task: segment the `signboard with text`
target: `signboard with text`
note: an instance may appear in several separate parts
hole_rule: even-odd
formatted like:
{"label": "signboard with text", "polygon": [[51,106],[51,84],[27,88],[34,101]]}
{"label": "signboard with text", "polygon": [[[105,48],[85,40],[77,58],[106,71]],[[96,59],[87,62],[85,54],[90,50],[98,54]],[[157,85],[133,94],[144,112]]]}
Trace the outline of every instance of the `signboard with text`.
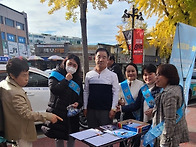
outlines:
{"label": "signboard with text", "polygon": [[144,30],[142,29],[134,29],[133,42],[133,63],[138,64],[142,64],[143,62],[143,46],[144,34]]}
{"label": "signboard with text", "polygon": [[8,55],[12,57],[18,57],[19,56],[18,45],[16,42],[8,41],[8,48],[9,52]]}
{"label": "signboard with text", "polygon": [[20,43],[18,43],[19,53],[20,56],[27,57],[28,55],[26,44]]}
{"label": "signboard with text", "polygon": [[188,98],[189,90],[191,82],[191,79],[194,67],[195,62],[196,48],[196,40],[195,42],[196,34],[196,27],[192,27],[192,26],[181,23],[178,23],[176,29],[175,36],[173,44],[171,57],[170,60],[170,64],[172,64],[176,66],[180,79],[180,85],[183,86],[186,104],[188,104]]}
{"label": "signboard with text", "polygon": [[35,44],[35,51],[36,55],[43,56],[50,56],[55,54],[56,55],[65,55],[65,57],[68,51],[68,45],[66,44]]}
{"label": "signboard with text", "polygon": [[[130,50],[133,55],[132,57],[133,57],[132,61],[134,62],[132,63],[138,64],[142,64],[143,62],[143,46],[144,34],[144,30],[142,29],[134,29],[132,33],[132,30],[123,31],[124,36],[127,44],[128,50]],[[133,51],[132,48],[132,36],[133,38]],[[133,32],[133,36],[132,34]]]}

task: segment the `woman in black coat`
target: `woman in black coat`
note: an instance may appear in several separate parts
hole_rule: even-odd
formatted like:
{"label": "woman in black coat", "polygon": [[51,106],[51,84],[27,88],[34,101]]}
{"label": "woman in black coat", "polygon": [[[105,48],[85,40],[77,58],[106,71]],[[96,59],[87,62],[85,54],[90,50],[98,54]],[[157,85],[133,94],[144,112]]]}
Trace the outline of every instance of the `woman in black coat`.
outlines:
{"label": "woman in black coat", "polygon": [[78,132],[79,130],[79,114],[77,113],[76,115],[72,116],[67,116],[68,112],[67,107],[71,105],[73,109],[74,108],[80,109],[82,107],[83,101],[83,93],[82,80],[80,76],[80,59],[76,56],[72,54],[71,54],[62,62],[60,66],[58,65],[57,64],[56,70],[51,73],[49,77],[50,99],[49,103],[48,104],[47,112],[51,112],[63,118],[63,121],[58,121],[58,122],[54,124],[50,123],[45,124],[42,128],[43,131],[46,136],[56,139],[56,147],[63,147],[64,145],[64,140],[68,140],[67,145],[68,147],[73,146],[74,146],[74,141],[72,138],[68,138],[70,133]]}

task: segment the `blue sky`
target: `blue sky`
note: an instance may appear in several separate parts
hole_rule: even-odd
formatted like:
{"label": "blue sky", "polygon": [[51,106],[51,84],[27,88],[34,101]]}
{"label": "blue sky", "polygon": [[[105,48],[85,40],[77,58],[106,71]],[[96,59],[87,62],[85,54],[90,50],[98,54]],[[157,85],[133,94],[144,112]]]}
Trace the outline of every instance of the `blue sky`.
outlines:
{"label": "blue sky", "polygon": [[[70,21],[65,20],[65,14],[66,10],[63,8],[55,12],[51,15],[47,14],[50,9],[48,6],[48,1],[43,4],[38,0],[0,0],[0,4],[1,3],[7,6],[20,12],[24,11],[27,13],[28,21],[29,33],[49,33],[53,35],[67,36],[76,37],[81,37],[81,28],[79,20],[80,15],[78,15],[78,19],[76,23],[73,23],[71,19]],[[125,9],[129,10],[132,5],[122,1],[118,2],[115,1],[112,5],[108,5],[108,9],[104,9],[100,11],[98,9],[94,10],[90,2],[88,5],[87,20],[87,30],[88,44],[95,44],[99,43],[112,44],[118,44],[114,36],[118,34],[118,30],[117,26],[122,24],[121,18]],[[145,21],[148,25],[148,29],[155,25],[155,21],[157,20],[157,17],[153,17],[147,20],[144,16]],[[78,11],[79,13],[79,8]]]}

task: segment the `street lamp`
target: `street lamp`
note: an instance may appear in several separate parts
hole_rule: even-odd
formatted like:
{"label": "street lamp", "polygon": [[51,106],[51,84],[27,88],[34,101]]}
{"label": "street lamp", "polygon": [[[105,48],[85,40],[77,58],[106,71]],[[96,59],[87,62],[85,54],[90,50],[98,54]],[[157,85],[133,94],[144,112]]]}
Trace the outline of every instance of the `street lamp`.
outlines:
{"label": "street lamp", "polygon": [[141,21],[143,21],[144,20],[142,16],[142,14],[140,11],[138,15],[138,8],[134,8],[134,6],[133,4],[132,10],[132,14],[128,13],[127,10],[128,9],[125,9],[124,14],[122,17],[123,21],[126,21],[126,19],[131,17],[132,19],[132,35],[131,50],[131,62],[133,62],[133,41],[134,35],[133,37],[134,33],[134,29],[135,17],[137,17],[135,18]]}

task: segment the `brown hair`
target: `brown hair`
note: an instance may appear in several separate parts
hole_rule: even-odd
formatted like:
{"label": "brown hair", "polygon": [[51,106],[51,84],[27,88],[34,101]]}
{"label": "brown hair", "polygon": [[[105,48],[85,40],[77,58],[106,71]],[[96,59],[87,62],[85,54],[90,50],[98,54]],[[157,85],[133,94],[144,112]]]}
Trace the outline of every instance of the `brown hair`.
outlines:
{"label": "brown hair", "polygon": [[159,65],[157,69],[158,73],[159,74],[166,77],[168,80],[168,84],[173,85],[179,85],[179,79],[180,81],[177,69],[174,65],[170,64],[162,64],[160,65]]}
{"label": "brown hair", "polygon": [[6,66],[6,70],[8,74],[8,75],[13,74],[13,76],[17,78],[21,72],[25,71],[25,72],[29,70],[29,66],[27,60],[23,57],[19,56],[21,57],[15,57],[8,60],[10,61],[8,61]]}

